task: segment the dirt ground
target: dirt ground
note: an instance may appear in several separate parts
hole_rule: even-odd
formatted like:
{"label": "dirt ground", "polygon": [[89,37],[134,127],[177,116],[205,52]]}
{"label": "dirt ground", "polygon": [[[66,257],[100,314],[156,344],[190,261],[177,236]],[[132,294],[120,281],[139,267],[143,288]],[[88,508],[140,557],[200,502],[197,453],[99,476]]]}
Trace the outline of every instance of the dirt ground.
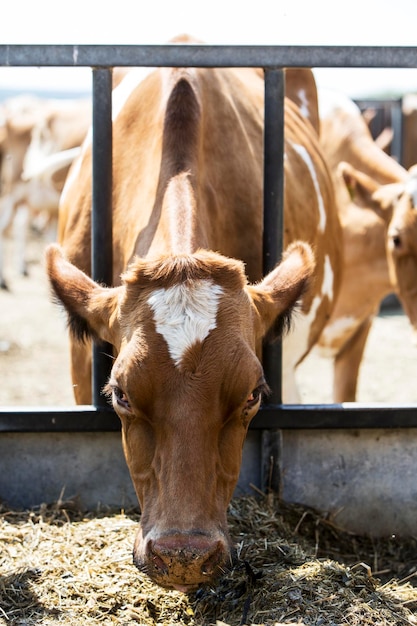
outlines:
{"label": "dirt ground", "polygon": [[[29,277],[22,277],[16,274],[13,265],[13,250],[10,241],[7,250],[7,276],[9,291],[0,290],[0,405],[5,406],[66,406],[74,404],[71,386],[65,315],[51,300],[43,266],[43,250],[46,243],[41,239],[32,237],[29,248]],[[360,377],[358,396],[358,402],[417,403],[417,347],[413,344],[409,322],[400,309],[394,309],[381,313],[375,321],[368,343]],[[331,362],[312,353],[300,367],[298,377],[303,401],[310,403],[331,403]]]}

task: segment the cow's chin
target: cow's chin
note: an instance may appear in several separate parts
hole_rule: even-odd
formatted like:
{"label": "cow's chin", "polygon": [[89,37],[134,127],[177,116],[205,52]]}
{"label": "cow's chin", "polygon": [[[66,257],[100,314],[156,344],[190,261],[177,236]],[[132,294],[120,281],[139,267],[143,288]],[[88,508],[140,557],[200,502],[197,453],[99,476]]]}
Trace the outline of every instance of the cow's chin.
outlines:
{"label": "cow's chin", "polygon": [[193,532],[181,534],[177,533],[170,533],[154,539],[144,538],[140,529],[135,542],[133,553],[133,561],[137,568],[144,573],[156,584],[166,589],[175,590],[185,593],[193,593],[201,587],[213,584],[231,565],[231,551],[229,543],[229,538],[220,533],[213,537],[203,533]]}

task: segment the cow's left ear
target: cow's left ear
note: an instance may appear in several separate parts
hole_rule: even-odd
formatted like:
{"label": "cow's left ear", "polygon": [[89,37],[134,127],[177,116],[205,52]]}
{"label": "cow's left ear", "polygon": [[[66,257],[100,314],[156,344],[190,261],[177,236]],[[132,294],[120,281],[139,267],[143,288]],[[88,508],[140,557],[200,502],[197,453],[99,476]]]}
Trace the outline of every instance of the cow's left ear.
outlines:
{"label": "cow's left ear", "polygon": [[52,243],[46,250],[45,254],[47,274],[55,297],[66,309],[70,331],[74,337],[81,341],[88,338],[109,342],[117,347],[119,335],[119,326],[117,320],[118,303],[121,287],[113,288],[106,288],[99,285],[77,267],[65,259],[61,247]]}
{"label": "cow's left ear", "polygon": [[391,218],[393,206],[398,200],[404,189],[404,182],[381,184],[344,161],[338,164],[337,173],[341,176],[349,192],[352,201],[358,206],[367,208],[372,210],[387,223]]}
{"label": "cow's left ear", "polygon": [[341,178],[349,193],[351,200],[360,206],[364,206],[368,207],[372,202],[372,194],[379,188],[379,184],[373,179],[366,174],[356,169],[348,163],[341,161],[337,167],[337,176],[341,177]]}
{"label": "cow's left ear", "polygon": [[258,314],[259,328],[259,338],[266,335],[271,329],[275,335],[282,334],[283,329],[289,325],[292,310],[309,286],[315,267],[315,259],[311,246],[304,242],[294,242],[286,249],[281,262],[259,284],[250,286],[249,291]]}

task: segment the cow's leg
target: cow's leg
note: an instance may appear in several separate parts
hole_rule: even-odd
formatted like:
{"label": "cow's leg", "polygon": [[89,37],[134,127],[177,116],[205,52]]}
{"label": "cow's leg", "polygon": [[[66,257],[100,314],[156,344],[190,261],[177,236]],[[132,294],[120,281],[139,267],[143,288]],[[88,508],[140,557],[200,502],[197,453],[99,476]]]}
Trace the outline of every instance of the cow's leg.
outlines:
{"label": "cow's leg", "polygon": [[23,276],[28,276],[26,253],[27,255],[27,238],[29,218],[29,210],[26,204],[21,204],[17,207],[13,223],[13,238],[15,246],[15,253],[16,265],[18,273]]}
{"label": "cow's leg", "polygon": [[7,196],[4,196],[1,201],[0,206],[0,288],[4,289],[8,289],[4,272],[6,256],[5,250],[6,230],[11,222],[13,214],[13,203],[11,197]]}
{"label": "cow's leg", "polygon": [[91,378],[91,342],[82,343],[72,339],[70,343],[71,363],[71,375],[75,400],[78,405],[88,405],[92,403]]}
{"label": "cow's leg", "polygon": [[5,240],[4,233],[0,231],[0,288],[6,290],[8,289],[8,286],[6,282],[4,274],[5,256]]}
{"label": "cow's leg", "polygon": [[356,401],[356,395],[360,364],[361,364],[366,343],[373,319],[373,315],[364,320],[355,333],[343,347],[336,357],[334,363],[334,371],[333,392],[334,402],[338,403],[345,402],[352,402]]}

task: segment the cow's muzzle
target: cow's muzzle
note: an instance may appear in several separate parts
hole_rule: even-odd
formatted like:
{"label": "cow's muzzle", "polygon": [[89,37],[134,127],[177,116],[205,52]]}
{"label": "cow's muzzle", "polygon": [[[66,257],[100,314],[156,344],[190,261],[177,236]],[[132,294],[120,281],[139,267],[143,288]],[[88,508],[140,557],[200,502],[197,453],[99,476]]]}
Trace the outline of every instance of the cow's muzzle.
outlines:
{"label": "cow's muzzle", "polygon": [[230,559],[230,551],[228,542],[224,536],[216,534],[216,538],[201,532],[189,532],[187,533],[175,533],[144,541],[139,533],[135,543],[134,554],[134,563],[140,570],[145,572],[153,581],[163,587],[178,590],[186,593],[194,591],[200,586],[210,583],[222,573],[226,568]]}

